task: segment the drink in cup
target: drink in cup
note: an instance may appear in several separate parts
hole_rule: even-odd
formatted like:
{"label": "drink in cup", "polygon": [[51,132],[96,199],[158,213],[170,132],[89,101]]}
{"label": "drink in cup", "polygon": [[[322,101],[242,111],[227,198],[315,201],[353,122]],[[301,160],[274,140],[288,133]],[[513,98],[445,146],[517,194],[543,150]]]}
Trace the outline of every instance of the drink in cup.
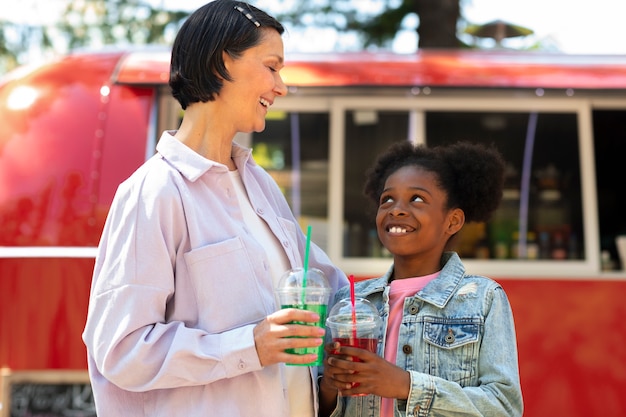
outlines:
{"label": "drink in cup", "polygon": [[[294,322],[298,324],[312,325],[324,328],[331,289],[327,279],[321,270],[314,268],[307,269],[306,274],[303,268],[295,268],[289,270],[284,273],[279,282],[278,288],[276,290],[279,300],[281,308],[294,308],[312,311],[318,314],[320,318],[317,322],[313,323],[309,322]],[[304,348],[287,349],[285,352],[295,354],[305,354],[314,353],[318,355],[317,361],[305,364],[287,364],[291,365],[318,366],[322,364],[323,356],[323,345]]]}
{"label": "drink in cup", "polygon": [[[354,314],[351,300],[347,298],[341,300],[334,305],[330,312],[326,321],[326,325],[330,329],[333,342],[337,342],[342,346],[355,347],[367,350],[377,354],[378,344],[382,330],[382,321],[375,306],[365,299],[361,298],[355,298],[354,305]],[[357,357],[352,357],[352,361],[360,361]],[[358,386],[358,383],[354,383],[353,387]]]}

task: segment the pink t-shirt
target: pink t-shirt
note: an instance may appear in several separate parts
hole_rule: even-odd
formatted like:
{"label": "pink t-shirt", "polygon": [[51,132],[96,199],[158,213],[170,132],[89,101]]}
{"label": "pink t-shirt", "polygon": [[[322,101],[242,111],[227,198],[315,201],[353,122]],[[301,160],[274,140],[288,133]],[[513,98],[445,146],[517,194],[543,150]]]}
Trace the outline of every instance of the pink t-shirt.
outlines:
{"label": "pink t-shirt", "polygon": [[[394,280],[390,283],[389,300],[389,313],[384,358],[395,365],[397,353],[399,328],[402,322],[404,302],[405,298],[414,296],[419,291],[438,276],[440,272],[437,272],[426,276]],[[381,417],[394,417],[394,399],[390,398],[382,398],[381,409]]]}

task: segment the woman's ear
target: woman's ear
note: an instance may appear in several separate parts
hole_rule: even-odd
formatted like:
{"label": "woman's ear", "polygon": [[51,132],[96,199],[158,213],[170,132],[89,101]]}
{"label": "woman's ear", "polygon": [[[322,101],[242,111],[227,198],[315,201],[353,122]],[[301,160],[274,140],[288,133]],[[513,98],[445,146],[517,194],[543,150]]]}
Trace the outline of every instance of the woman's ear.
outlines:
{"label": "woman's ear", "polygon": [[225,67],[228,73],[230,73],[230,69],[233,59],[231,55],[226,51],[222,51],[222,59],[224,63],[224,67]]}
{"label": "woman's ear", "polygon": [[465,216],[463,210],[459,208],[456,208],[451,210],[448,216],[448,227],[447,232],[451,235],[456,234],[463,226],[465,222]]}

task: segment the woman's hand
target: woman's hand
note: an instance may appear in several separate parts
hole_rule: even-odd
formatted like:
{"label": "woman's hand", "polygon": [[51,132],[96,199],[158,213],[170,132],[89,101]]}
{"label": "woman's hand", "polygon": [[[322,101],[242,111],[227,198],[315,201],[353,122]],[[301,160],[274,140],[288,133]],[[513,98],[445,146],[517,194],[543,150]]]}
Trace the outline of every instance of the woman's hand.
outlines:
{"label": "woman's hand", "polygon": [[262,367],[282,362],[293,364],[306,364],[317,360],[317,354],[307,354],[303,355],[286,353],[285,349],[316,347],[322,345],[325,332],[324,328],[317,326],[301,324],[292,324],[292,322],[299,322],[314,323],[320,320],[318,313],[293,308],[280,310],[268,316],[262,321],[256,325],[253,331],[257,353]]}
{"label": "woman's hand", "polygon": [[329,344],[327,350],[329,354],[324,363],[323,384],[329,387],[334,387],[343,396],[371,394],[383,397],[407,400],[410,389],[410,376],[409,372],[391,363],[374,353],[360,348],[341,346],[337,344]]}

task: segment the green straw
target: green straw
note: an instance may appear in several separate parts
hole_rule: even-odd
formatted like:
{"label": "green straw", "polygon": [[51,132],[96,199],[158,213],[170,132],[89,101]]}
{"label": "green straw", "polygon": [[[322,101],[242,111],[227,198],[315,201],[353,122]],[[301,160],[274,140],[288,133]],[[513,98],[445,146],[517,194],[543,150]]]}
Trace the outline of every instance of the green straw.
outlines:
{"label": "green straw", "polygon": [[308,262],[310,245],[311,233],[311,227],[310,224],[307,228],[307,234],[305,250],[303,269],[303,274],[302,287],[303,289],[301,299],[303,305],[306,304],[306,299],[305,290],[307,283],[307,278]]}

